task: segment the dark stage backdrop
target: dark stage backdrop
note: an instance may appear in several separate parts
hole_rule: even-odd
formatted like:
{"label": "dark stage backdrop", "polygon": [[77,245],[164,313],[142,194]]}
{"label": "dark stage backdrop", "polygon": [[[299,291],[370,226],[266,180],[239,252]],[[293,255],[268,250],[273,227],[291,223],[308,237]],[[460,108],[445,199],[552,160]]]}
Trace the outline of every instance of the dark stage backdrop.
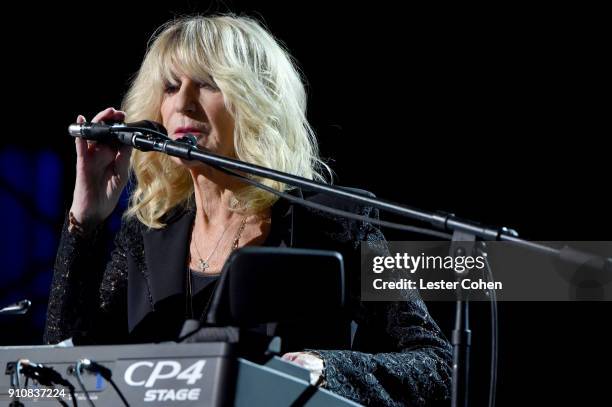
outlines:
{"label": "dark stage backdrop", "polygon": [[[167,6],[102,2],[70,8],[21,6],[6,15],[3,27],[4,127],[0,150],[1,269],[0,305],[29,297],[35,305],[27,317],[0,318],[0,344],[40,344],[55,251],[64,214],[70,204],[74,177],[74,145],[65,128],[80,113],[91,119],[97,110],[118,105],[144,54],[146,42],[156,27],[174,16],[194,12],[233,12],[249,14],[263,21],[294,55],[308,81],[309,117],[319,137],[322,154],[335,171],[337,184],[364,188],[386,198],[429,210],[445,210],[486,223],[515,227],[523,237],[536,240],[610,240],[610,130],[609,33],[602,10],[529,5],[400,7],[393,2],[345,5],[224,1],[212,3],[172,2]],[[500,305],[499,405],[564,404],[574,399],[582,405],[601,404],[609,395],[610,326],[611,303],[504,303]],[[473,391],[476,406],[486,399],[489,329],[487,303],[473,307],[474,354]],[[450,335],[454,304],[429,304],[446,333]],[[409,238],[399,232],[385,231],[390,241]]]}

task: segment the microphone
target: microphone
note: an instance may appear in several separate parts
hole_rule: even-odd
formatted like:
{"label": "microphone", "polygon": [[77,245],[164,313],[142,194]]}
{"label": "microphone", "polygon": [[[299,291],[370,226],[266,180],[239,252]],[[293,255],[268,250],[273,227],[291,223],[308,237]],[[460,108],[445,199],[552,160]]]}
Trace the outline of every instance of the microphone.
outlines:
{"label": "microphone", "polygon": [[114,123],[110,124],[100,123],[76,123],[69,125],[68,130],[69,134],[74,137],[80,137],[88,140],[92,140],[102,142],[113,142],[118,140],[125,144],[123,138],[130,137],[136,133],[141,133],[148,134],[152,133],[158,136],[162,135],[167,138],[167,131],[164,126],[156,122],[147,120],[130,123]]}
{"label": "microphone", "polygon": [[18,302],[5,307],[0,309],[0,315],[22,315],[28,312],[31,306],[31,301],[25,299]]}
{"label": "microphone", "polygon": [[167,136],[167,131],[164,126],[153,121],[144,120],[139,122],[129,123],[77,123],[71,124],[68,128],[69,134],[73,137],[77,137],[104,143],[116,147],[121,144],[127,145],[142,151],[157,151],[170,155],[186,159],[192,159],[191,154],[194,151],[198,151],[197,142],[197,138],[191,134],[187,134],[183,137],[177,140],[173,140]]}

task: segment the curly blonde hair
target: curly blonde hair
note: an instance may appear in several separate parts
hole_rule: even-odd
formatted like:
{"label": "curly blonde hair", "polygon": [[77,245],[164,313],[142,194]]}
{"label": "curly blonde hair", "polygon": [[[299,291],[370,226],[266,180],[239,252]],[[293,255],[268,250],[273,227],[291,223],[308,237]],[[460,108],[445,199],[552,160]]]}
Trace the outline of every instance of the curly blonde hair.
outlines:
{"label": "curly blonde hair", "polygon": [[[215,16],[191,16],[168,22],[153,35],[141,67],[124,99],[122,106],[128,121],[149,120],[161,122],[160,110],[165,83],[171,81],[177,69],[196,80],[204,81],[211,77],[224,96],[224,102],[235,120],[234,145],[237,159],[324,182],[327,174],[331,175],[329,168],[319,157],[316,138],[306,118],[306,94],[299,71],[288,52],[256,21],[247,17],[231,15]],[[188,205],[193,194],[193,181],[187,169],[171,160],[167,155],[151,152],[134,151],[131,160],[132,173],[136,179],[126,216],[135,216],[143,223],[152,228],[164,227],[162,217],[177,205]],[[270,207],[277,200],[276,196],[252,186],[246,186],[235,194],[233,201],[240,203],[234,208],[253,213]],[[288,190],[288,186],[279,182],[252,177],[256,180],[279,191]]]}

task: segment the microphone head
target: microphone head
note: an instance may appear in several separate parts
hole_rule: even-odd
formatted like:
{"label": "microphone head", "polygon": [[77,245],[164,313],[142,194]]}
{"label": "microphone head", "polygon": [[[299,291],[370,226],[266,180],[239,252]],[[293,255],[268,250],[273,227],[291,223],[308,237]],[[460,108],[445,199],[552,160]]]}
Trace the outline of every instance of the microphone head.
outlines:
{"label": "microphone head", "polygon": [[70,124],[68,128],[68,131],[71,136],[76,137],[81,137],[82,135],[81,128],[82,130],[82,124],[78,124],[74,123],[76,124]]}
{"label": "microphone head", "polygon": [[182,137],[176,140],[178,142],[184,143],[196,147],[197,145],[197,138],[192,134],[188,134],[190,133],[186,134]]}
{"label": "microphone head", "polygon": [[31,301],[24,299],[8,306],[0,309],[0,314],[17,315],[22,315],[28,312],[31,306]]}

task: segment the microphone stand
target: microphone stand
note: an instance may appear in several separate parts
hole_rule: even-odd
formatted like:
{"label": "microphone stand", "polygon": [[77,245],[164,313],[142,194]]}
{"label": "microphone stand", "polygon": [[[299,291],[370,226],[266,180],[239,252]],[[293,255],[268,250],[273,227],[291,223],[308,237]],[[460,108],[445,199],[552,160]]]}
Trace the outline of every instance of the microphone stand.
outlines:
{"label": "microphone stand", "polygon": [[[195,160],[215,167],[219,167],[270,179],[311,191],[322,193],[366,206],[370,206],[415,220],[429,223],[435,228],[452,233],[451,256],[472,254],[476,240],[510,242],[520,247],[551,256],[573,264],[582,265],[585,259],[595,260],[597,268],[612,273],[612,258],[603,258],[569,248],[558,249],[545,245],[520,239],[516,231],[503,227],[494,227],[482,225],[477,222],[457,217],[452,213],[427,211],[381,199],[363,195],[298,176],[238,160],[225,157],[198,149],[193,141],[175,141],[154,131],[134,131],[126,127],[113,130],[114,139],[143,151],[155,151],[188,160]],[[469,373],[469,352],[471,341],[471,332],[469,328],[469,302],[458,292],[456,307],[456,320],[452,338],[453,348],[453,362],[452,407],[467,407],[468,403],[467,397]]]}

